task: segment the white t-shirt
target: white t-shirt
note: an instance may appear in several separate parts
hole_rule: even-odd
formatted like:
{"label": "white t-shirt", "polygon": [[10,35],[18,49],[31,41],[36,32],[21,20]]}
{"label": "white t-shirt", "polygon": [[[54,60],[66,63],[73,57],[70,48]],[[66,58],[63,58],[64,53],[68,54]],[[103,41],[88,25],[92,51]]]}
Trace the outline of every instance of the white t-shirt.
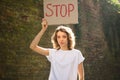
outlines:
{"label": "white t-shirt", "polygon": [[50,71],[49,80],[77,80],[78,65],[79,64],[84,61],[84,58],[79,50],[76,49],[64,51],[63,50],[49,49],[49,56],[47,56],[47,58],[51,63],[51,67]]}

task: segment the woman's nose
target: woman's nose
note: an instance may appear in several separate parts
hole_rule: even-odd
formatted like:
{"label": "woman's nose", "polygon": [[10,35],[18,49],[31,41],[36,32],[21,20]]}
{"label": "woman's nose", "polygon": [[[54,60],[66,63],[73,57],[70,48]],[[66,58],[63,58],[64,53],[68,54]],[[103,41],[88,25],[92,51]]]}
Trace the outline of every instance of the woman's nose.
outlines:
{"label": "woman's nose", "polygon": [[63,41],[63,38],[60,38],[60,41]]}

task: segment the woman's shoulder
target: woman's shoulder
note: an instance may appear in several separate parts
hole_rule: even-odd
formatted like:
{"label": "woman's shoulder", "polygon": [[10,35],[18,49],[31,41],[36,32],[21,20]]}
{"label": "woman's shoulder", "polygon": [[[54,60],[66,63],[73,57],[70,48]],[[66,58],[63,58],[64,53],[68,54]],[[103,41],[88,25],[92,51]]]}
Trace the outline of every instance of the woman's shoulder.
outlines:
{"label": "woman's shoulder", "polygon": [[75,52],[79,52],[77,53],[81,52],[81,51],[77,49],[73,49],[72,51]]}
{"label": "woman's shoulder", "polygon": [[47,49],[50,51],[48,52],[56,52],[57,50],[58,49],[51,48]]}

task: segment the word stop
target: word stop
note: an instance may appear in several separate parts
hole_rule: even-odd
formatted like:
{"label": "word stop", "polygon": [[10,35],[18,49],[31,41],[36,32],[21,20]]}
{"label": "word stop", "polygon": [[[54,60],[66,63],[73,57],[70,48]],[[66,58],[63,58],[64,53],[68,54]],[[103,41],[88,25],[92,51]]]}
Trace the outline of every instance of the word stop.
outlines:
{"label": "word stop", "polygon": [[50,3],[46,5],[46,8],[47,12],[45,12],[45,16],[48,17],[53,17],[51,16],[58,17],[70,17],[72,12],[74,11],[74,5],[72,4],[54,4],[54,5]]}

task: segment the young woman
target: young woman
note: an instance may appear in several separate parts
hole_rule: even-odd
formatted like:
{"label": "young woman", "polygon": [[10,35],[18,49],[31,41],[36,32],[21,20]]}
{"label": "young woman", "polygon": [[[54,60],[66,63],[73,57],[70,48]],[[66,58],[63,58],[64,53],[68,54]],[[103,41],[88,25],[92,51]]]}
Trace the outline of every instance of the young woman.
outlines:
{"label": "young woman", "polygon": [[83,65],[84,57],[83,57],[81,52],[79,50],[75,49],[74,50],[75,42],[75,38],[73,33],[71,29],[67,27],[63,26],[59,26],[55,31],[51,39],[52,39],[53,47],[53,49],[50,49],[44,48],[40,46],[38,46],[38,44],[42,36],[46,30],[48,26],[47,21],[46,19],[42,19],[42,28],[41,30],[36,36],[30,45],[30,48],[40,54],[45,55],[50,62],[51,63],[51,67],[50,71],[49,80],[77,80],[77,73],[79,77],[79,80],[84,80],[84,69]]}

